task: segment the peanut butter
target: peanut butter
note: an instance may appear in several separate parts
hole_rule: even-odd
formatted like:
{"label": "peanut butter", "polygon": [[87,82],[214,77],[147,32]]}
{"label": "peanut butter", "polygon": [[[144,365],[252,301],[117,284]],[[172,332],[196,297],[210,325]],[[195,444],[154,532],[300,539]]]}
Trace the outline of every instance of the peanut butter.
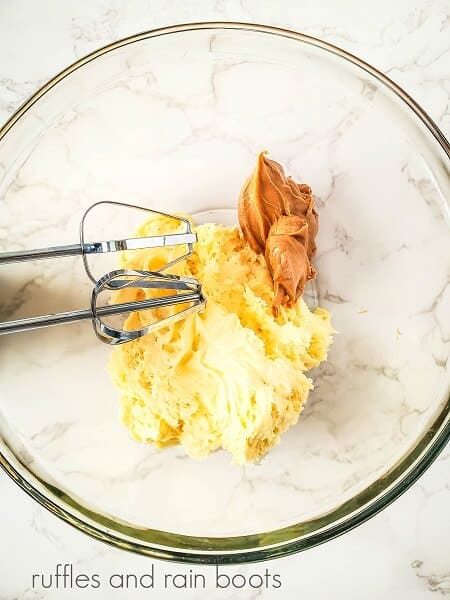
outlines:
{"label": "peanut butter", "polygon": [[272,304],[273,312],[277,315],[280,304],[290,306],[302,295],[306,282],[316,276],[315,269],[310,262],[316,251],[315,239],[318,228],[318,215],[314,208],[314,202],[311,189],[308,185],[296,183],[291,177],[286,177],[283,167],[278,163],[266,157],[266,151],[259,155],[256,167],[245,183],[241,191],[238,210],[240,226],[247,241],[253,250],[258,253],[263,253],[274,283],[274,296]]}

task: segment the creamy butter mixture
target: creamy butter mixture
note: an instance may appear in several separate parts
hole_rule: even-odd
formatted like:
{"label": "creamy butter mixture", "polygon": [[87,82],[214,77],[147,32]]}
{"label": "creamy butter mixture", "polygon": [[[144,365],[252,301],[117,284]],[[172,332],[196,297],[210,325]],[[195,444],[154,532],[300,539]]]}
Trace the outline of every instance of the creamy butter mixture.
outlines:
{"label": "creamy butter mixture", "polygon": [[[304,373],[325,359],[332,337],[329,313],[319,308],[312,313],[301,298],[289,306],[279,305],[276,318],[272,313],[273,283],[263,255],[255,252],[237,229],[208,224],[196,228],[198,239],[192,256],[172,269],[174,273],[195,277],[202,282],[207,304],[205,311],[113,350],[109,369],[112,380],[120,391],[123,421],[137,440],[163,446],[180,442],[191,457],[204,458],[216,449],[223,448],[231,453],[234,462],[241,464],[257,460],[279,441],[280,435],[297,421],[313,383]],[[135,251],[132,258],[122,258],[121,268],[155,270],[181,252],[173,247]],[[136,235],[151,235],[174,231],[173,220],[158,218],[144,224]],[[126,325],[131,328],[168,314],[139,312],[130,315]],[[137,299],[154,294],[152,290],[127,289],[118,293],[117,301]]]}

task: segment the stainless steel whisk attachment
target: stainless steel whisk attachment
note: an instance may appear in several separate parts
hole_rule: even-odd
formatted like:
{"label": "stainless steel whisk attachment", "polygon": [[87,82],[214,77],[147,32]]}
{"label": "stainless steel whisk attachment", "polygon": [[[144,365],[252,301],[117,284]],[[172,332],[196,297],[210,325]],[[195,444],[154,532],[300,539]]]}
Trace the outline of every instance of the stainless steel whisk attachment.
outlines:
{"label": "stainless steel whisk attachment", "polygon": [[[166,325],[183,319],[193,312],[197,312],[203,309],[206,301],[202,293],[202,286],[196,279],[154,272],[127,270],[116,270],[105,275],[95,284],[92,293],[89,315],[92,319],[95,333],[101,341],[113,345],[128,342],[148,334]],[[102,317],[151,309],[158,309],[177,305],[186,305],[183,309],[176,313],[159,318],[159,319],[137,329],[124,330],[105,323]],[[130,287],[147,288],[171,290],[175,292],[167,295],[98,307],[97,302],[99,294],[105,289],[123,290]]]}
{"label": "stainless steel whisk attachment", "polygon": [[[200,282],[193,278],[179,276],[160,272],[190,256],[197,238],[188,219],[134,205],[111,201],[103,201],[91,205],[83,214],[80,224],[80,242],[76,244],[12,252],[0,253],[0,265],[10,263],[67,256],[81,256],[86,274],[93,283],[90,306],[86,309],[65,312],[7,321],[0,323],[0,335],[35,329],[84,320],[91,320],[96,335],[102,342],[115,345],[134,340],[170,323],[184,318],[193,312],[202,311],[206,302]],[[96,207],[101,205],[110,205],[141,210],[177,221],[184,226],[184,231],[152,236],[89,242],[85,242],[85,223],[87,215]],[[143,249],[179,245],[186,245],[187,252],[165,264],[156,271],[126,270],[122,269],[114,270],[97,279],[93,275],[88,262],[88,256],[98,254],[128,250]],[[107,323],[105,319],[113,316],[127,314],[137,311],[160,309],[178,305],[182,307],[180,311],[157,319],[135,329],[125,329]],[[162,290],[167,293],[132,301],[99,305],[99,296],[103,291],[118,292],[127,288]]]}

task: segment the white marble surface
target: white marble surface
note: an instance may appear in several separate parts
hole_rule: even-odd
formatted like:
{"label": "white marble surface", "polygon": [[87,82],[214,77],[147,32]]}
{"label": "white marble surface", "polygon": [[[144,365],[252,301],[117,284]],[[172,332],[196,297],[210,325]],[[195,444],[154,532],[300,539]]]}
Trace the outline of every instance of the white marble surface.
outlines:
{"label": "white marble surface", "polygon": [[[317,7],[298,7],[294,2],[276,3],[233,2],[199,3],[188,9],[183,2],[163,3],[148,2],[60,3],[3,2],[0,7],[0,118],[4,119],[35,89],[50,76],[78,57],[107,42],[141,30],[177,22],[214,19],[252,21],[286,26],[322,37],[355,53],[386,72],[406,88],[448,133],[449,126],[447,109],[449,80],[448,34],[449,16],[445,11],[445,4],[420,2],[378,3],[369,18],[357,3],[350,2],[336,11],[328,1]],[[359,598],[363,594],[368,597],[422,598],[450,594],[450,549],[442,531],[448,530],[449,456],[448,451],[408,493],[380,515],[346,536],[301,555],[269,563],[270,572],[282,574],[283,588],[259,596],[292,598],[300,594],[322,598]],[[3,531],[4,548],[11,548],[0,565],[0,598],[106,597],[100,591],[68,592],[30,590],[32,572],[51,570],[57,562],[77,564],[79,570],[109,574],[115,570],[143,572],[150,562],[109,548],[84,537],[31,503],[6,477],[2,476],[2,508],[16,518],[8,519]],[[230,572],[263,573],[266,565],[231,568]],[[176,596],[189,598],[206,597],[204,593],[183,591]],[[175,567],[159,564],[155,565],[157,572],[175,572]],[[23,49],[25,44],[34,48],[32,59]],[[207,597],[231,597],[210,590]],[[144,597],[144,593],[127,593],[120,597]],[[238,596],[244,598],[256,597],[247,590]],[[162,591],[162,597],[174,597],[174,592]]]}

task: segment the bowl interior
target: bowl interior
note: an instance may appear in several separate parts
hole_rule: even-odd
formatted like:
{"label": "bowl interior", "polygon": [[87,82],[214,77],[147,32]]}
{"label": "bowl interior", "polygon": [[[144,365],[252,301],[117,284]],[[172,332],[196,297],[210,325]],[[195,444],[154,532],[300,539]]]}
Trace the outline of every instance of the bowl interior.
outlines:
{"label": "bowl interior", "polygon": [[[136,39],[90,60],[64,77],[36,101],[0,140],[0,247],[6,250],[77,242],[80,215],[92,203],[103,200],[130,202],[170,212],[196,213],[207,210],[236,207],[239,190],[261,150],[266,149],[295,178],[312,185],[320,215],[317,259],[319,304],[331,311],[333,323],[338,332],[327,363],[311,374],[315,387],[300,421],[260,464],[237,468],[222,451],[199,463],[190,459],[177,447],[161,451],[132,441],[118,419],[119,401],[105,370],[110,350],[97,341],[88,322],[0,338],[0,397],[2,437],[30,474],[39,477],[47,495],[65,506],[72,498],[94,522],[103,515],[128,526],[132,538],[149,528],[185,536],[224,537],[259,534],[301,523],[305,525],[339,507],[375,482],[382,491],[384,477],[412,448],[443,408],[448,392],[449,295],[447,281],[450,247],[445,199],[449,194],[442,150],[417,117],[381,82],[340,57],[305,42],[256,31],[211,28]],[[86,307],[91,289],[78,257],[8,266],[0,271],[2,319]],[[123,225],[126,235],[134,228],[125,218]]]}

